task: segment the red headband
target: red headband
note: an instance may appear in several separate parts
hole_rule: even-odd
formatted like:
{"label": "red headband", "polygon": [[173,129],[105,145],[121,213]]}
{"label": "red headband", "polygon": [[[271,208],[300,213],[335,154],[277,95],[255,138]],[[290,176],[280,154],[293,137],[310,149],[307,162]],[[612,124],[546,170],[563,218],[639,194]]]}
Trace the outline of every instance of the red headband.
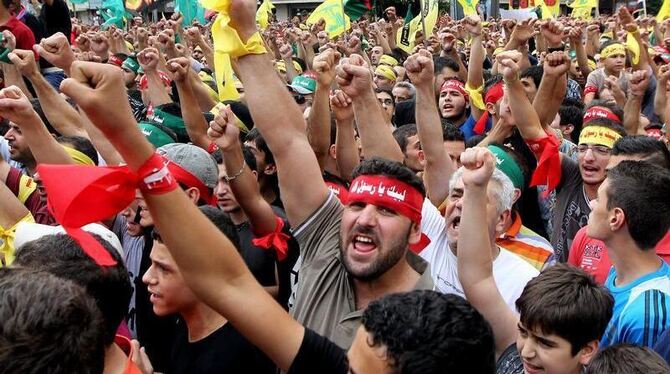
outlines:
{"label": "red headband", "polygon": [[585,113],[583,119],[583,123],[586,124],[595,119],[600,118],[605,118],[618,122],[616,123],[621,123],[621,119],[610,110],[599,106],[595,106],[588,109]]}
{"label": "red headband", "polygon": [[207,186],[199,179],[185,169],[181,167],[177,164],[171,161],[166,159],[166,164],[169,171],[174,176],[177,181],[183,184],[188,188],[196,188],[200,193],[201,198],[209,205],[216,206],[216,198],[212,194]]}
{"label": "red headband", "polygon": [[[485,104],[491,103],[494,104],[501,100],[504,94],[503,85],[501,81],[490,87],[486,94],[484,100]],[[481,135],[485,133],[486,129],[486,125],[490,115],[489,114],[488,110],[484,109],[482,115],[474,126],[473,130],[476,134]]]}
{"label": "red headband", "polygon": [[470,100],[469,99],[469,96],[467,92],[463,83],[458,80],[454,79],[447,79],[442,85],[440,89],[440,93],[441,93],[447,90],[455,90],[459,92],[465,97],[466,101]]}
{"label": "red headband", "polygon": [[108,59],[108,63],[116,66],[121,67],[123,63],[123,60],[120,58],[116,56],[110,56]]}
{"label": "red headband", "polygon": [[[358,202],[362,202],[373,205],[388,208],[406,217],[418,225],[421,225],[422,209],[424,198],[418,190],[410,185],[393,178],[377,175],[361,175],[354,179],[351,184],[346,201],[347,205]],[[429,244],[430,241],[423,233],[420,242],[409,247],[413,252],[418,253]]]}
{"label": "red headband", "polygon": [[[167,74],[161,71],[158,71],[158,74],[163,83],[166,87],[171,85],[171,80]],[[148,88],[148,79],[146,74],[140,78],[139,82],[139,86],[140,90],[144,90]]]}
{"label": "red headband", "polygon": [[135,173],[126,166],[120,167],[104,167],[77,165],[38,165],[37,169],[47,194],[48,209],[54,217],[63,227],[67,234],[71,236],[96,263],[102,266],[114,266],[116,262],[97,240],[80,228],[86,224],[107,219],[124,209],[135,199],[135,192],[137,188],[153,194],[163,194],[179,187],[168,170],[162,157],[154,153]]}

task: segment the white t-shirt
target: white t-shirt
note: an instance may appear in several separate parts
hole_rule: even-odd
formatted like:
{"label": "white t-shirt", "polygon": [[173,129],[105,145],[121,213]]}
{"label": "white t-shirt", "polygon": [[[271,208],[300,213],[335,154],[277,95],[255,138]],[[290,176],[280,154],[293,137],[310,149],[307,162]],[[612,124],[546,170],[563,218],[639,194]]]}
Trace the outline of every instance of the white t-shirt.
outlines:
{"label": "white t-shirt", "polygon": [[[437,291],[447,294],[455,294],[465,298],[464,292],[458,277],[457,258],[449,248],[448,244],[445,219],[429,200],[425,200],[422,209],[422,221],[421,226],[422,232],[430,238],[431,242],[419,255],[431,265],[431,273]],[[519,298],[525,286],[530,280],[538,275],[539,271],[518,256],[506,250],[501,248],[498,256],[493,262],[493,275],[501,295],[511,310],[516,311],[515,301]]]}

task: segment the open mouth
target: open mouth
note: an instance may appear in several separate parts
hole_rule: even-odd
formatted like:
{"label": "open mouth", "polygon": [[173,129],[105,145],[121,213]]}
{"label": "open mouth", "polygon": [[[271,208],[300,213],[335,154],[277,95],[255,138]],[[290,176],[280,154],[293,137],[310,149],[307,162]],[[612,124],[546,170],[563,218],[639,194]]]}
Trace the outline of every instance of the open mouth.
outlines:
{"label": "open mouth", "polygon": [[355,234],[352,240],[353,249],[360,253],[369,253],[375,250],[377,247],[376,241],[372,237],[365,235],[359,234]]}
{"label": "open mouth", "polygon": [[460,225],[460,222],[461,218],[462,217],[458,216],[454,218],[453,218],[450,225],[452,229],[458,229]]}

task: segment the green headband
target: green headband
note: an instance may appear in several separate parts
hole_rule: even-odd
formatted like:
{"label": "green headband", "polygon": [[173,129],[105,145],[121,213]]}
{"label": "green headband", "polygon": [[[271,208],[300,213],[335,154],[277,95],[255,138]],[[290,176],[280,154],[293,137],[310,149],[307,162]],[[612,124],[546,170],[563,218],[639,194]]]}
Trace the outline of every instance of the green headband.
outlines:
{"label": "green headband", "polygon": [[153,116],[150,119],[151,121],[165,126],[169,128],[175,132],[179,137],[188,137],[188,134],[186,130],[184,120],[180,117],[166,112],[157,107],[154,110]]}
{"label": "green headband", "polygon": [[131,71],[136,74],[137,74],[140,68],[140,66],[138,62],[133,56],[126,58],[127,59],[123,62],[122,67]]}
{"label": "green headband", "polygon": [[522,190],[524,189],[524,177],[522,171],[520,167],[511,155],[508,154],[505,150],[500,147],[493,145],[489,145],[487,148],[493,153],[496,159],[496,167],[506,175],[510,178],[515,188]]}
{"label": "green headband", "polygon": [[174,143],[177,141],[174,138],[154,124],[147,122],[140,122],[139,127],[141,131],[148,141],[154,145],[157,148],[170,143]]}

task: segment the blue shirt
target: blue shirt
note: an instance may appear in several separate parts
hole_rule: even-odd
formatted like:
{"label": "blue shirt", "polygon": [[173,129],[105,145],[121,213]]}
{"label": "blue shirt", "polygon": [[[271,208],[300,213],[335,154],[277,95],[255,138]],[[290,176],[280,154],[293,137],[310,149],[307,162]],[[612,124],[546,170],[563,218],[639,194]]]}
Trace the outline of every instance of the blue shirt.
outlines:
{"label": "blue shirt", "polygon": [[630,283],[620,287],[615,286],[616,272],[612,267],[605,283],[606,288],[610,291],[614,298],[614,308],[612,318],[600,343],[602,348],[621,343],[625,343],[653,347],[663,331],[670,326],[670,269],[669,264],[661,260],[662,264],[658,270],[643,276]]}
{"label": "blue shirt", "polygon": [[[477,122],[471,114],[466,120],[459,128],[463,133],[466,141],[467,141],[474,136],[477,135],[474,131],[474,128]],[[489,117],[486,124],[486,128],[485,133],[491,129],[491,117]]]}

